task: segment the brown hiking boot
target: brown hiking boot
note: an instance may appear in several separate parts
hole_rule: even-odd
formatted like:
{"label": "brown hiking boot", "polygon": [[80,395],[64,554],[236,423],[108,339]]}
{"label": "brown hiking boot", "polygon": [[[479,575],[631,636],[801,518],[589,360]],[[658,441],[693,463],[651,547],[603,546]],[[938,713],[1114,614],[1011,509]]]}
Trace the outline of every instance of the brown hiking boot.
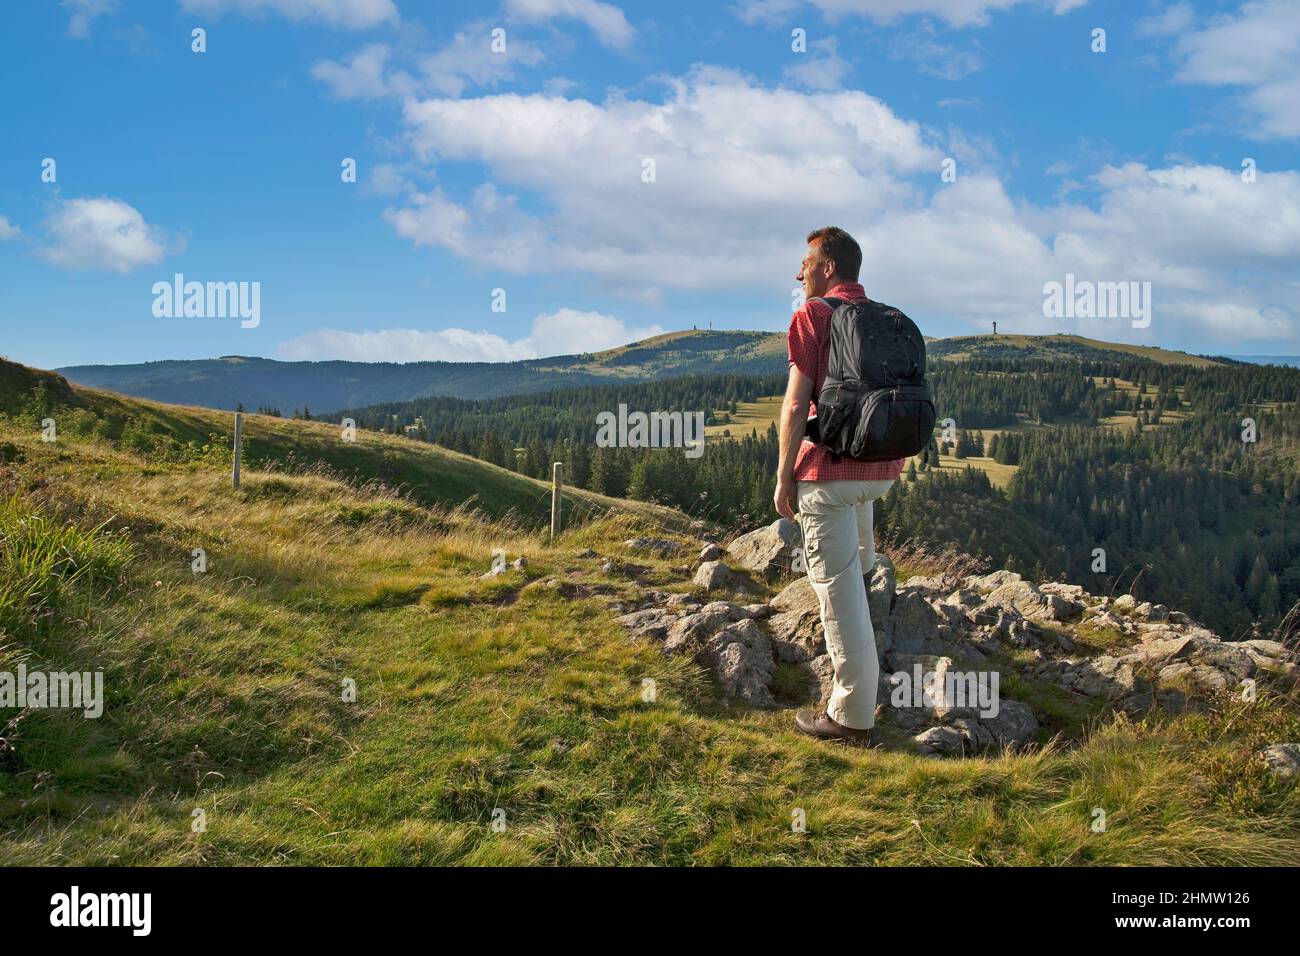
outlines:
{"label": "brown hiking boot", "polygon": [[805,710],[797,712],[795,719],[796,728],[802,733],[822,739],[841,740],[858,746],[878,747],[880,743],[876,728],[856,729],[846,727],[838,723],[824,710],[819,711]]}

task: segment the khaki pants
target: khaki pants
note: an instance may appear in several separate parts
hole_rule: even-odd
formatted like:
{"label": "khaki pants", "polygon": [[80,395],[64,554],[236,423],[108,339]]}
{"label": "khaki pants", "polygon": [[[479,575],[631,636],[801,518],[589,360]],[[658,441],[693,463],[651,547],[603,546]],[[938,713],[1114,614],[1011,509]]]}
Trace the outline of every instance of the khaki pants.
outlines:
{"label": "khaki pants", "polygon": [[798,501],[809,581],[818,597],[826,644],[834,669],[834,686],[826,709],[831,718],[843,726],[856,729],[873,728],[880,671],[863,575],[874,567],[873,502],[888,492],[893,480],[838,480],[821,482],[798,481]]}

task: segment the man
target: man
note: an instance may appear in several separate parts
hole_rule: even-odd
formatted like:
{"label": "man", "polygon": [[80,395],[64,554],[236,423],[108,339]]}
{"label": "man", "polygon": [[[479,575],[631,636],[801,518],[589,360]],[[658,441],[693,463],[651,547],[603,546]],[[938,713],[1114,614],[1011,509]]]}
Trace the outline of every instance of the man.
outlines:
{"label": "man", "polygon": [[874,567],[873,502],[885,494],[903,470],[903,459],[871,463],[848,458],[834,459],[826,448],[803,439],[807,419],[822,388],[829,360],[831,306],[813,298],[827,296],[847,300],[867,298],[858,280],[863,253],[854,239],[841,228],[825,227],[808,234],[806,254],[796,279],[803,285],[805,304],[793,315],[788,336],[789,378],[780,418],[780,450],[774,503],[779,514],[794,521],[797,508],[802,529],[808,577],[818,598],[825,639],[834,670],[834,686],[824,711],[799,711],[795,727],[812,736],[874,746],[878,743],[874,727],[879,667],[863,574]]}

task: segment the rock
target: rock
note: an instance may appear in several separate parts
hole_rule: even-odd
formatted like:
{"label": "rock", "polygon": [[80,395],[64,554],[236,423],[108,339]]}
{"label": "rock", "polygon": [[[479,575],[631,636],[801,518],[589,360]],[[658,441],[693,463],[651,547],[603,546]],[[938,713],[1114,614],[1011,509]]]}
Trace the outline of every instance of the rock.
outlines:
{"label": "rock", "polygon": [[1083,605],[1054,592],[1044,592],[1034,585],[1024,581],[1016,581],[1002,584],[987,595],[987,603],[1013,608],[1027,619],[1046,621],[1065,621],[1077,616],[1083,611]]}
{"label": "rock", "polygon": [[600,555],[591,548],[587,548],[575,555],[577,558],[588,559],[598,557]]}
{"label": "rock", "polygon": [[736,591],[750,591],[751,587],[746,579],[719,560],[701,564],[694,577],[692,583],[703,588],[707,593],[715,590]]}
{"label": "rock", "polygon": [[1133,662],[1112,656],[1104,655],[1086,661],[1062,675],[1061,684],[1083,695],[1108,700],[1118,700],[1141,692],[1146,689],[1146,682],[1139,679],[1134,670]]}
{"label": "rock", "polygon": [[769,618],[775,613],[775,609],[771,604],[761,603],[756,604],[751,604],[744,607],[746,614],[753,619],[762,620]]}
{"label": "rock", "polygon": [[719,560],[727,553],[716,543],[709,543],[704,545],[700,553],[698,560],[704,562]]}
{"label": "rock", "polygon": [[896,572],[892,560],[878,553],[875,564],[866,577],[868,594],[869,611],[875,635],[878,655],[881,659],[892,644],[890,618],[896,595]]}
{"label": "rock", "polygon": [[893,701],[893,688],[901,681],[912,691],[904,696],[904,706],[920,710],[927,717],[941,719],[953,709],[952,702],[945,699],[946,677],[953,664],[952,659],[945,656],[907,653],[893,650],[888,656],[891,697],[888,704],[891,709],[900,709]]}
{"label": "rock", "polygon": [[1123,612],[1131,611],[1136,608],[1137,602],[1133,595],[1129,594],[1123,594],[1114,600],[1113,606],[1116,611]]}
{"label": "rock", "polygon": [[817,682],[816,691],[818,695],[817,704],[823,704],[829,699],[834,687],[834,670],[832,660],[828,654],[822,654],[813,658],[809,663],[809,668]]}
{"label": "rock", "polygon": [[729,625],[709,640],[700,655],[702,662],[710,666],[726,697],[745,701],[755,706],[766,707],[775,706],[770,688],[774,671],[773,649],[769,640],[758,625],[747,619]]}
{"label": "rock", "polygon": [[730,621],[738,621],[750,617],[745,608],[732,602],[722,601],[714,601],[704,605],[699,609],[700,613],[719,613],[726,614]]}
{"label": "rock", "polygon": [[960,581],[956,576],[949,574],[942,574],[933,576],[911,576],[905,582],[908,587],[933,593],[940,592],[950,592],[959,587]]}
{"label": "rock", "polygon": [[977,713],[952,720],[950,725],[961,732],[970,751],[978,751],[993,748],[1012,749],[1022,747],[1035,741],[1039,731],[1039,724],[1031,708],[1023,702],[1005,699],[999,701],[998,713],[984,718]]}
{"label": "rock", "polygon": [[624,541],[624,546],[634,551],[654,553],[663,558],[674,556],[685,550],[681,544],[668,540],[642,537],[638,537]]}
{"label": "rock", "polygon": [[982,593],[990,592],[1005,584],[1018,582],[1024,579],[1019,574],[1004,570],[1000,570],[984,576],[972,576],[965,579],[964,586],[974,589]]}
{"label": "rock", "polygon": [[905,583],[898,591],[889,620],[889,645],[891,649],[905,653],[920,653],[935,646],[939,636],[939,624],[944,623],[944,619],[926,599],[922,591],[911,589]]}
{"label": "rock", "polygon": [[942,726],[935,726],[915,736],[913,740],[921,754],[928,755],[962,755],[965,751],[965,738],[960,731],[950,727]]}
{"label": "rock", "polygon": [[795,565],[795,551],[802,547],[802,533],[798,524],[785,518],[779,518],[775,523],[736,538],[727,548],[727,553],[738,566],[770,580],[792,572]]}
{"label": "rock", "polygon": [[804,646],[812,657],[825,653],[819,606],[816,595],[806,577],[797,579],[780,592],[770,603],[776,613],[768,619],[768,627],[774,637]]}
{"label": "rock", "polygon": [[714,612],[709,613],[697,612],[684,615],[673,621],[667,630],[662,653],[671,654],[686,652],[694,653],[711,637],[731,622],[729,616],[724,612]]}
{"label": "rock", "polygon": [[664,606],[671,608],[688,608],[698,609],[700,606],[694,595],[687,593],[675,593],[668,596]]}
{"label": "rock", "polygon": [[1286,646],[1278,642],[1270,640],[1255,639],[1241,642],[1241,647],[1249,653],[1253,651],[1256,656],[1277,661],[1287,661],[1291,655]]}
{"label": "rock", "polygon": [[607,575],[614,573],[616,571],[617,567],[616,563],[610,558],[606,558],[602,563],[601,572]]}
{"label": "rock", "polygon": [[1269,773],[1274,777],[1280,780],[1293,780],[1300,774],[1300,744],[1294,743],[1283,743],[1268,746],[1261,753]]}

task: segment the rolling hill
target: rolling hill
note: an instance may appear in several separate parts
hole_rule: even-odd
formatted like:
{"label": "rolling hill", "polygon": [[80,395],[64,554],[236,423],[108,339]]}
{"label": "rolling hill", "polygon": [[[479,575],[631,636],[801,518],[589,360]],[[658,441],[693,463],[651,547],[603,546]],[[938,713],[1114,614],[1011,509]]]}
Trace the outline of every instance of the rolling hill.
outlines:
{"label": "rolling hill", "polygon": [[[764,374],[785,372],[785,334],[745,331],[677,331],[602,352],[500,363],[423,362],[404,363],[328,362],[289,362],[243,356],[119,365],[82,365],[57,369],[73,382],[142,398],[222,409],[272,407],[287,414],[304,406],[316,414],[435,396],[487,398],[574,386],[650,380],[706,373]],[[1163,364],[1178,363],[1207,366],[1229,362],[1154,347],[1117,344],[1068,335],[1003,335],[928,339],[931,356],[959,360],[974,357],[996,357],[1149,360]]]}
{"label": "rolling hill", "polygon": [[[371,481],[395,490],[417,506],[466,509],[536,528],[549,523],[549,484],[442,447],[360,429],[354,442],[344,442],[338,426],[320,422],[287,420],[265,415],[245,414],[243,429],[245,467],[251,470],[324,474],[359,487]],[[36,431],[42,419],[53,418],[59,440],[99,443],[170,466],[229,465],[233,416],[208,408],[160,403],[70,384],[61,375],[0,360],[0,412]],[[587,517],[612,511],[633,511],[646,520],[676,528],[687,522],[678,512],[639,502],[624,502],[581,489],[565,488],[566,513]]]}

